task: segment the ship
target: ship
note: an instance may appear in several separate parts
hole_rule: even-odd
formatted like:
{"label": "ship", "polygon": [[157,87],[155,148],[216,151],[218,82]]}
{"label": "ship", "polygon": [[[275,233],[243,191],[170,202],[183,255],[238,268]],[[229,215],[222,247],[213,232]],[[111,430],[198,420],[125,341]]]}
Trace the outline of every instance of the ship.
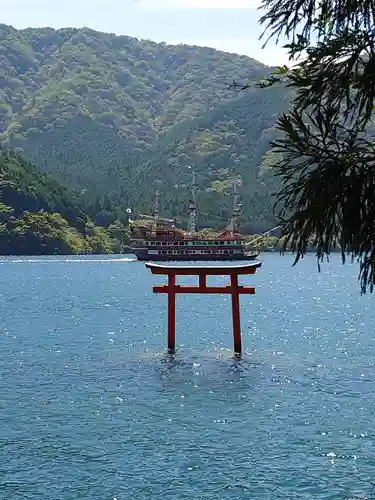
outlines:
{"label": "ship", "polygon": [[159,189],[156,190],[154,206],[151,216],[139,214],[139,223],[129,217],[129,223],[131,234],[131,248],[136,257],[140,261],[232,261],[255,260],[260,253],[255,249],[250,249],[245,237],[238,230],[238,219],[241,213],[237,188],[237,184],[233,183],[233,207],[230,221],[226,228],[221,232],[208,236],[196,230],[197,213],[195,173],[193,171],[192,198],[189,202],[189,223],[187,231],[176,226],[177,221],[173,219],[168,219],[161,217],[159,212],[160,198]]}

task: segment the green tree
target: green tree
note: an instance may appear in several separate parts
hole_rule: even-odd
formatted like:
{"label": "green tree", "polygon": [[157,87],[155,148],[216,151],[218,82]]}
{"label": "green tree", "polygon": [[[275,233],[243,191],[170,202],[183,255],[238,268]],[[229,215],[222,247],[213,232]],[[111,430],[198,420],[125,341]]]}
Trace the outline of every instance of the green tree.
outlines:
{"label": "green tree", "polygon": [[100,254],[104,254],[113,253],[115,246],[109,235],[104,228],[95,225],[90,221],[86,222],[85,239],[85,250],[87,253]]}
{"label": "green tree", "polygon": [[129,248],[130,244],[130,239],[129,228],[117,220],[106,229],[110,237],[112,238],[114,246],[114,252],[119,253]]}
{"label": "green tree", "polygon": [[262,7],[266,11],[261,20],[265,28],[264,35],[271,39],[286,35],[290,41],[286,46],[294,66],[290,69],[284,67],[258,84],[264,87],[272,85],[276,82],[286,84],[291,93],[291,109],[278,119],[277,128],[283,134],[272,143],[276,153],[282,154],[282,159],[273,169],[283,184],[278,198],[285,247],[290,246],[296,253],[296,262],[302,257],[312,240],[320,261],[337,246],[341,248],[343,260],[349,255],[360,262],[360,278],[362,292],[373,291],[375,279],[375,152],[372,121],[375,95],[375,2],[366,0],[349,1],[343,0],[263,0]]}
{"label": "green tree", "polygon": [[71,254],[82,253],[85,249],[84,240],[77,230],[69,226],[68,222],[58,213],[37,212],[37,213],[25,212],[21,219],[16,219],[7,225],[3,230],[3,238],[7,240],[10,248],[8,252],[6,247],[1,246],[1,253],[12,253],[29,255],[52,254]]}
{"label": "green tree", "polygon": [[[109,253],[113,251],[117,240],[112,241],[109,235],[103,228],[93,225],[77,203],[75,195],[52,179],[40,173],[37,168],[24,161],[20,156],[10,152],[4,153],[0,152],[0,254],[4,255],[13,254],[22,255],[96,253]],[[119,232],[121,227],[116,227]]]}
{"label": "green tree", "polygon": [[0,201],[0,222],[4,222],[8,220],[12,215],[14,212],[13,208],[10,207],[6,205]]}

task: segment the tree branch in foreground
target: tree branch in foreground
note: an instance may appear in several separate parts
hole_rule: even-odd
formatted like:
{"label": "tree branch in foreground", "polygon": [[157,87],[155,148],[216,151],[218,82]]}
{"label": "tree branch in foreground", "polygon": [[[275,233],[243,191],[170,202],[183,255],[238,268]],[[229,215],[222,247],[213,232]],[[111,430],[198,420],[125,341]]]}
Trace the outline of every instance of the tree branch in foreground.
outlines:
{"label": "tree branch in foreground", "polygon": [[375,281],[375,147],[372,141],[356,129],[348,128],[335,121],[336,110],[328,107],[315,112],[293,111],[285,114],[278,120],[277,127],[283,136],[271,144],[276,153],[281,153],[283,160],[273,168],[282,183],[282,188],[277,198],[284,239],[284,251],[287,247],[296,253],[295,263],[306,253],[309,244],[316,246],[319,263],[335,248],[341,247],[343,262],[347,255],[360,262],[360,277],[362,294],[368,289],[373,292]]}

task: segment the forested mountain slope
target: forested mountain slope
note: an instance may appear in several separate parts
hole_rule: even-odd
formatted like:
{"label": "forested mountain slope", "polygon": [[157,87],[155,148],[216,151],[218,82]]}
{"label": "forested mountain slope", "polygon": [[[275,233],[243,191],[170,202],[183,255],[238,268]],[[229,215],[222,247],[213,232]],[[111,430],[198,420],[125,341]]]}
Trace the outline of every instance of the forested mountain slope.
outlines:
{"label": "forested mountain slope", "polygon": [[100,227],[95,227],[83,210],[76,197],[67,189],[44,174],[40,173],[36,167],[23,160],[20,156],[9,152],[0,152],[0,255],[18,254],[22,255],[87,253],[106,253],[114,251],[119,242],[115,240],[119,229],[118,225],[107,231]]}
{"label": "forested mountain slope", "polygon": [[274,182],[260,167],[278,112],[287,105],[283,89],[255,90],[242,97],[227,87],[232,80],[247,81],[269,73],[270,69],[250,58],[199,47],[173,46],[97,32],[89,29],[35,29],[19,30],[0,24],[0,140],[4,148],[19,150],[42,169],[68,185],[82,195],[86,206],[100,213],[100,223],[114,221],[127,205],[144,210],[149,203],[154,180],[161,180],[165,209],[170,213],[183,211],[187,200],[187,165],[196,165],[202,208],[202,212],[225,212],[227,198],[223,194],[234,177],[241,177],[246,219],[268,223],[271,217],[269,192]]}
{"label": "forested mountain slope", "polygon": [[272,194],[277,188],[276,181],[263,158],[269,149],[269,140],[275,133],[274,125],[276,117],[287,105],[284,95],[284,89],[266,89],[263,93],[253,91],[218,107],[192,122],[187,122],[170,129],[158,142],[153,150],[149,152],[145,161],[136,167],[132,183],[133,191],[127,196],[144,211],[155,187],[153,180],[162,180],[162,200],[168,213],[175,216],[187,211],[191,178],[191,170],[186,166],[194,166],[197,177],[200,220],[205,226],[213,224],[217,215],[216,224],[224,224],[219,218],[229,218],[232,200],[231,195],[233,182],[239,182],[244,214],[248,216],[247,231],[256,232],[265,229],[274,223]]}

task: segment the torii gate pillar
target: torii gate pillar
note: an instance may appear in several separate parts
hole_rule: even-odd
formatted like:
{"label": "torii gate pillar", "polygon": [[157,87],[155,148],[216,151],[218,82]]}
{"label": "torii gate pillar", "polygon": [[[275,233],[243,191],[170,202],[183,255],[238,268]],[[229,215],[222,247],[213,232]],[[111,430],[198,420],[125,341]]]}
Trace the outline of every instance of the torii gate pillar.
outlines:
{"label": "torii gate pillar", "polygon": [[[167,285],[155,286],[153,288],[154,293],[168,293],[168,349],[170,353],[175,353],[176,323],[176,293],[182,293],[223,294],[231,294],[232,300],[233,336],[234,352],[241,355],[242,349],[240,319],[240,313],[239,296],[242,294],[255,294],[255,286],[240,286],[238,282],[239,275],[245,275],[254,274],[257,268],[261,267],[261,262],[253,262],[249,264],[229,266],[197,266],[193,267],[189,266],[176,266],[147,263],[146,266],[153,274],[164,275],[168,277]],[[207,276],[230,276],[230,284],[226,286],[207,286]],[[198,276],[199,280],[198,286],[184,286],[176,284],[176,276],[194,276]]]}

